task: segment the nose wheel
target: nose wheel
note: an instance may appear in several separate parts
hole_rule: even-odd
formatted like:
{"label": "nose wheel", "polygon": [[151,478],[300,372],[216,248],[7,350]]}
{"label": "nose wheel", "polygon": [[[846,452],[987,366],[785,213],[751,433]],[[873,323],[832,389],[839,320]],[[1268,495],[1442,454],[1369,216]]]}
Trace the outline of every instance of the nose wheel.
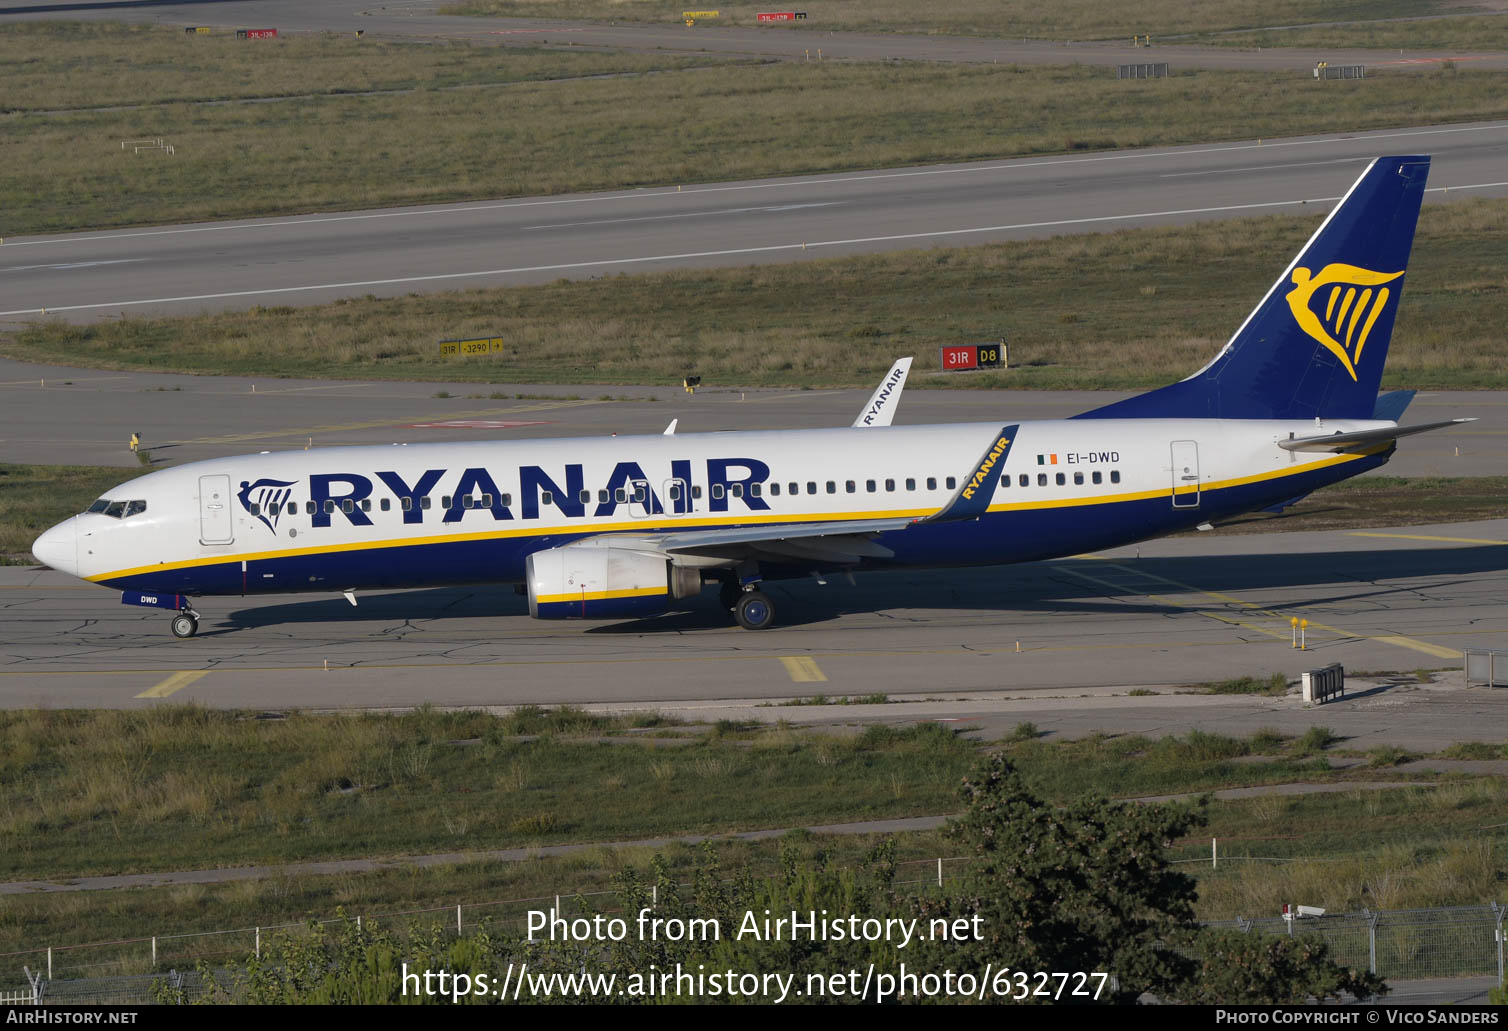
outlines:
{"label": "nose wheel", "polygon": [[190,612],[184,612],[174,617],[171,623],[171,629],[174,636],[181,639],[191,638],[197,633],[198,625],[197,614]]}

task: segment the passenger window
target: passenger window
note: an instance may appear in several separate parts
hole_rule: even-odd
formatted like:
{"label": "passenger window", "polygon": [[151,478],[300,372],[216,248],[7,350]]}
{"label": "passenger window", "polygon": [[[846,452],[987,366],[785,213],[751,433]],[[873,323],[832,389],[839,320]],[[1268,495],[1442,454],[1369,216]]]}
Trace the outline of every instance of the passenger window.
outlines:
{"label": "passenger window", "polygon": [[[729,495],[734,498],[743,498],[743,484],[736,483],[729,486]],[[639,500],[643,500],[642,495]]]}
{"label": "passenger window", "polygon": [[1084,485],[1084,476],[1082,472],[1075,472],[1073,475],[1075,485]]}
{"label": "passenger window", "polygon": [[335,501],[332,499],[326,499],[325,504],[325,514],[333,514],[336,509]]}
{"label": "passenger window", "polygon": [[598,504],[606,504],[611,496],[608,490],[604,489],[598,489]]}
{"label": "passenger window", "polygon": [[363,499],[361,503],[362,512],[367,512],[371,511],[371,503],[370,499]]}
{"label": "passenger window", "polygon": [[401,500],[401,507],[404,512],[412,511],[413,507],[413,498],[410,496],[404,496]]}
{"label": "passenger window", "polygon": [[256,516],[260,514],[260,505],[254,502],[249,505],[249,511],[251,515]]}
{"label": "passenger window", "polygon": [[1004,474],[1001,478],[1000,485],[1008,489],[1011,485],[1011,478],[1009,474]]}
{"label": "passenger window", "polygon": [[877,484],[875,480],[869,479],[871,480],[866,480],[866,491],[869,493],[875,493],[877,490]]}
{"label": "passenger window", "polygon": [[1118,470],[1112,470],[1110,474],[1110,483],[1117,484],[1121,482],[1120,474]]}
{"label": "passenger window", "polygon": [[389,498],[382,498],[380,501],[380,510],[384,512],[390,511],[391,503]]}
{"label": "passenger window", "polygon": [[807,486],[807,495],[813,495],[817,493],[817,484],[813,481],[808,481]]}
{"label": "passenger window", "polygon": [[1047,476],[1044,472],[1037,475],[1037,486],[1046,486],[1048,482]]}
{"label": "passenger window", "polygon": [[836,485],[835,481],[826,481],[826,493],[830,495],[836,493]]}
{"label": "passenger window", "polygon": [[295,514],[297,511],[297,503],[289,502],[286,507],[286,514],[291,515]]}
{"label": "passenger window", "polygon": [[955,490],[957,484],[956,477],[950,476],[946,478],[945,485],[948,490]]}
{"label": "passenger window", "polygon": [[1061,472],[1055,474],[1055,484],[1060,486],[1065,485],[1066,479],[1065,474]]}
{"label": "passenger window", "polygon": [[[635,485],[633,496],[636,502],[642,504],[647,501],[647,494],[646,487],[642,484]],[[741,490],[740,493],[733,496],[741,496]]]}
{"label": "passenger window", "polygon": [[885,479],[885,488],[886,492],[894,492],[896,488],[896,481],[893,479]]}
{"label": "passenger window", "polygon": [[425,494],[420,500],[420,506],[421,510],[429,510],[432,504],[431,497]]}
{"label": "passenger window", "polygon": [[750,484],[749,489],[751,497],[760,497],[762,492],[762,484],[757,482]]}
{"label": "passenger window", "polygon": [[781,493],[781,485],[777,482],[772,482],[770,485],[770,491],[772,496],[779,496]]}
{"label": "passenger window", "polygon": [[935,477],[927,477],[927,488],[929,491],[933,491],[937,489],[937,481]]}
{"label": "passenger window", "polygon": [[916,491],[916,480],[913,478],[906,478],[906,491]]}
{"label": "passenger window", "polygon": [[442,507],[446,509],[451,509],[452,496],[447,495],[442,497]]}
{"label": "passenger window", "polygon": [[711,495],[713,499],[720,499],[724,497],[724,486],[721,484],[713,484],[711,488]]}
{"label": "passenger window", "polygon": [[677,502],[681,500],[681,490],[680,485],[676,483],[672,483],[667,490],[667,496],[670,501]]}
{"label": "passenger window", "polygon": [[788,485],[788,494],[794,496],[799,494],[799,484],[795,482],[790,482]]}
{"label": "passenger window", "polygon": [[512,503],[511,495],[505,493],[500,496],[500,505],[503,507],[509,507]]}
{"label": "passenger window", "polygon": [[354,500],[349,498],[342,500],[342,508],[343,512],[348,514],[353,512],[355,508]]}
{"label": "passenger window", "polygon": [[493,499],[492,495],[488,494],[483,494],[481,500],[480,507],[491,508]]}
{"label": "passenger window", "polygon": [[1098,485],[1102,483],[1102,473],[1096,469],[1091,475],[1092,483]]}
{"label": "passenger window", "polygon": [[306,514],[314,514],[317,510],[316,502],[310,500],[305,503],[306,507]]}
{"label": "passenger window", "polygon": [[1023,487],[1028,487],[1030,483],[1029,474],[1019,474],[1018,481],[1018,486]]}
{"label": "passenger window", "polygon": [[617,488],[615,491],[615,501],[620,504],[627,503],[628,499],[628,494],[626,488]]}
{"label": "passenger window", "polygon": [[699,485],[694,485],[692,488],[692,496],[693,500],[701,499],[703,495],[703,488]]}
{"label": "passenger window", "polygon": [[587,489],[582,489],[579,493],[579,502],[584,505],[590,503],[591,499],[591,492]]}
{"label": "passenger window", "polygon": [[553,497],[552,492],[546,491],[542,491],[540,495],[540,504],[547,506],[553,503]]}
{"label": "passenger window", "polygon": [[471,509],[474,505],[474,499],[469,495],[462,498],[462,507],[465,509]]}

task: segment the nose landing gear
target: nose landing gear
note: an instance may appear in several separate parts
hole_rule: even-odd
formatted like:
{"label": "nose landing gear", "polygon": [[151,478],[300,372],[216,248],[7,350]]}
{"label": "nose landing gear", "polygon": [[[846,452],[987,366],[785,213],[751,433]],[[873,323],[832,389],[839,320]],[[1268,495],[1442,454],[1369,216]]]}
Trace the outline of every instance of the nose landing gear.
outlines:
{"label": "nose landing gear", "polygon": [[197,633],[199,616],[197,612],[191,609],[184,609],[171,621],[171,630],[174,636],[181,639],[193,637]]}

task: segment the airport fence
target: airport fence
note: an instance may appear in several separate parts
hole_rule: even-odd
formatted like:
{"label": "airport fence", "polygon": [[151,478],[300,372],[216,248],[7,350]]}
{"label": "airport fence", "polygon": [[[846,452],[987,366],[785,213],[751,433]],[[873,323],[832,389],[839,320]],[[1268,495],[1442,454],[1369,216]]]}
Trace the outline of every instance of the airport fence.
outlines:
{"label": "airport fence", "polygon": [[[262,951],[278,935],[299,935],[321,925],[371,921],[400,936],[432,934],[436,931],[460,935],[486,929],[492,933],[523,933],[530,910],[552,909],[565,918],[620,915],[617,890],[471,902],[355,916],[344,915],[296,923],[149,936],[72,945],[54,945],[0,954],[0,990],[8,1000],[87,1004],[144,1004],[158,1001],[165,986],[191,1002],[209,990],[199,971],[235,969]],[[1493,976],[1504,986],[1507,905],[1488,905],[1249,919],[1206,922],[1204,926],[1280,935],[1317,934],[1329,947],[1336,962],[1396,980]],[[895,886],[937,890],[958,873],[968,857],[942,857],[897,864]]]}

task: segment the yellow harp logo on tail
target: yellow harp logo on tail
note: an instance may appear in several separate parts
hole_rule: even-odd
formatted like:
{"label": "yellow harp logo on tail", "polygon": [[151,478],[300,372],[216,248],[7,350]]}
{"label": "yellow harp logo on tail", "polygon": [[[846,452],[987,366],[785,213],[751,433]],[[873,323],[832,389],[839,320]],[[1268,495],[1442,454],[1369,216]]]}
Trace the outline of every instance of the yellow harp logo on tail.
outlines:
{"label": "yellow harp logo on tail", "polygon": [[1294,268],[1291,278],[1295,288],[1285,295],[1296,322],[1305,333],[1335,354],[1345,366],[1354,382],[1357,378],[1356,370],[1369,334],[1392,294],[1386,284],[1403,276],[1404,272],[1382,273],[1343,263],[1333,263],[1326,266],[1316,275],[1304,267]]}

